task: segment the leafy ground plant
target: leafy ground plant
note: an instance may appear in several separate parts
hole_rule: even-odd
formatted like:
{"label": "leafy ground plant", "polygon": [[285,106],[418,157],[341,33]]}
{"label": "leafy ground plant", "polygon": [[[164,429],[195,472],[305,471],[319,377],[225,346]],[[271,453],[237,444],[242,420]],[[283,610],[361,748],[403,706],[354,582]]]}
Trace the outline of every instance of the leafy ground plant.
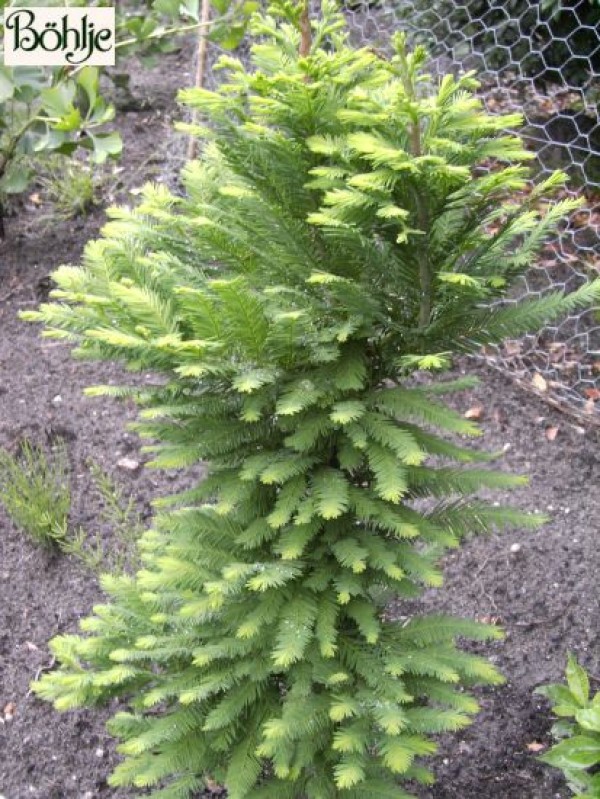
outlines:
{"label": "leafy ground plant", "polygon": [[101,97],[99,89],[99,69],[87,66],[71,75],[60,68],[14,67],[0,66],[0,196],[24,191],[33,176],[32,156],[51,152],[68,156],[81,147],[91,151],[95,161],[100,164],[109,156],[118,155],[122,149],[118,133],[106,131],[104,127],[114,117],[114,108]]}
{"label": "leafy ground plant", "polygon": [[131,705],[109,722],[124,757],[110,783],[152,789],[155,799],[182,799],[215,782],[226,785],[230,799],[407,799],[406,780],[432,781],[422,758],[436,751],[431,734],[461,729],[478,706],[465,688],[502,679],[487,661],[456,646],[457,637],[479,641],[500,636],[497,629],[473,621],[407,612],[395,620],[384,611],[391,595],[413,600],[423,588],[442,584],[439,555],[467,535],[509,524],[532,526],[537,518],[473,498],[478,489],[522,486],[524,479],[485,467],[493,457],[464,443],[480,430],[439,401],[445,394],[474,384],[465,378],[415,385],[415,371],[447,367],[452,354],[513,337],[600,295],[600,283],[506,306],[500,300],[576,202],[551,203],[551,193],[565,182],[559,173],[525,194],[527,153],[518,138],[502,133],[520,118],[488,116],[474,95],[475,79],[446,77],[435,87],[425,73],[423,49],[408,54],[399,35],[392,59],[348,46],[342,17],[324,0],[322,18],[310,22],[307,4],[277,3],[253,20],[252,69],[227,56],[220,64],[228,75],[218,91],[189,90],[181,96],[207,120],[201,158],[183,170],[187,197],[176,197],[161,186],[146,186],[137,207],[114,209],[103,238],[88,245],[83,267],[63,267],[56,272],[55,301],[23,316],[46,325],[46,334],[78,342],[78,356],[123,361],[130,369],[159,372],[164,378],[151,387],[92,387],[89,394],[132,396],[141,407],[137,430],[153,442],[154,466],[182,469],[204,459],[209,473],[195,488],[159,503],[154,526],[139,540],[143,567],[135,576],[103,579],[110,601],[82,624],[85,635],[62,635],[51,643],[60,667],[33,687],[61,710],[120,697]]}
{"label": "leafy ground plant", "polygon": [[46,546],[62,548],[68,537],[68,519],[71,503],[68,460],[65,447],[62,443],[54,446],[50,456],[43,448],[26,440],[21,444],[18,456],[0,448],[0,502],[15,525],[25,531],[35,541]]}
{"label": "leafy ground plant", "polygon": [[578,663],[573,655],[569,655],[566,673],[566,684],[556,684],[539,687],[536,692],[546,696],[553,704],[552,711],[560,719],[553,725],[553,734],[562,740],[539,758],[544,762],[561,770],[564,774],[570,787],[575,793],[575,799],[600,799],[600,692],[590,697],[589,677],[586,672]]}
{"label": "leafy ground plant", "polygon": [[[7,196],[25,191],[35,174],[35,166],[52,154],[69,158],[75,153],[89,153],[94,164],[101,164],[120,155],[122,147],[120,135],[107,127],[115,115],[115,107],[105,99],[100,88],[101,69],[82,65],[73,68],[58,67],[7,66],[0,63],[0,238],[4,236],[2,212]],[[120,56],[135,54],[149,62],[160,53],[174,49],[177,36],[191,30],[203,29],[208,26],[200,21],[199,0],[181,3],[177,0],[153,0],[147,3],[131,3],[117,8],[117,35],[116,50]],[[210,27],[210,36],[222,46],[235,48],[244,35],[248,17],[257,4],[249,1],[240,3],[228,0],[212,0],[218,15]],[[0,0],[0,59],[1,63],[4,15],[18,4],[12,0]],[[127,85],[127,74],[114,73],[113,78],[117,84]],[[48,5],[63,5],[62,0],[48,0]]]}

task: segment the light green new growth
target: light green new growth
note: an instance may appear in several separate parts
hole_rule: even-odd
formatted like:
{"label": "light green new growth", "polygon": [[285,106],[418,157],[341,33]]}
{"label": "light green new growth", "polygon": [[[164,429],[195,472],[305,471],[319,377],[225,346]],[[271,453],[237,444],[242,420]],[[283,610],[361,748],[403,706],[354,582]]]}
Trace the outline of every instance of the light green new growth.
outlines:
{"label": "light green new growth", "polygon": [[24,317],[46,324],[46,334],[76,342],[78,356],[123,361],[130,369],[158,372],[165,380],[142,388],[94,387],[89,393],[135,396],[141,407],[137,431],[150,440],[156,466],[182,469],[203,459],[209,474],[195,489],[160,503],[154,529],[141,536],[142,569],[136,576],[104,579],[110,601],[82,624],[85,636],[60,636],[51,645],[61,667],[35,684],[35,691],[62,710],[119,697],[131,704],[109,723],[124,758],[110,784],[152,789],[155,799],[189,799],[209,781],[225,784],[231,799],[408,799],[402,782],[432,780],[421,759],[436,751],[430,735],[462,728],[478,706],[463,688],[501,680],[488,661],[458,649],[454,640],[497,638],[498,630],[469,620],[415,615],[394,622],[384,611],[389,596],[415,598],[423,587],[441,585],[439,554],[469,534],[508,524],[533,525],[534,517],[471,498],[480,488],[520,486],[523,479],[485,468],[486,457],[461,441],[479,433],[477,426],[443,405],[439,396],[471,384],[467,379],[416,387],[410,377],[418,368],[443,368],[451,355],[514,336],[600,294],[600,282],[572,294],[504,306],[498,303],[572,204],[539,203],[565,180],[557,175],[531,194],[516,194],[526,182],[526,152],[518,138],[502,133],[518,119],[488,116],[474,95],[474,77],[445,77],[436,88],[423,73],[424,51],[407,52],[400,36],[392,60],[348,47],[342,17],[324,0],[322,18],[312,22],[312,49],[305,16],[292,3],[279,3],[253,21],[252,70],[230,56],[221,61],[226,77],[218,91],[188,90],[181,95],[206,121],[202,158],[184,169],[185,199],[160,186],[146,186],[137,207],[115,209],[102,239],[88,245],[83,268],[59,268],[54,302]]}

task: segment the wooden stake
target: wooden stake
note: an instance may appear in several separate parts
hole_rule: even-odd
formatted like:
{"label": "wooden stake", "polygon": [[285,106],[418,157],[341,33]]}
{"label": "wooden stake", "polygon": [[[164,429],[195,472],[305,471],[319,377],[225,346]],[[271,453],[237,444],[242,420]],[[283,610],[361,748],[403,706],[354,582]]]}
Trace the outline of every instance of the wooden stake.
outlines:
{"label": "wooden stake", "polygon": [[[205,78],[208,49],[208,35],[210,31],[210,0],[202,0],[201,11],[201,25],[198,40],[196,73],[195,76],[194,86],[198,88],[203,87]],[[192,160],[196,157],[197,151],[197,139],[193,134],[189,137],[187,155],[188,160]],[[198,122],[198,113],[195,109],[192,116],[192,123]]]}

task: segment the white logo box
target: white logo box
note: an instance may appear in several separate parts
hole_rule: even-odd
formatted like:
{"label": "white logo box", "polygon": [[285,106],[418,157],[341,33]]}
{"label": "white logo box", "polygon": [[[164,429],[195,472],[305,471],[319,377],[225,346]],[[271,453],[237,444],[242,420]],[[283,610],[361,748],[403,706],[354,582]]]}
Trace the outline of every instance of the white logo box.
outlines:
{"label": "white logo box", "polygon": [[3,40],[4,64],[8,66],[113,66],[115,62],[115,8],[13,7],[4,9],[4,35]]}

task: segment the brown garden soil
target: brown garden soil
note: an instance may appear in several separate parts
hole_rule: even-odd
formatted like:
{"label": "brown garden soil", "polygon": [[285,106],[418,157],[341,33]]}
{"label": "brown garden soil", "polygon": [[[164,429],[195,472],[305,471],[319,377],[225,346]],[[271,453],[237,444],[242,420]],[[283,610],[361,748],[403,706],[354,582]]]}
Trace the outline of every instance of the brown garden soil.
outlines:
{"label": "brown garden soil", "polygon": [[[549,746],[551,720],[546,702],[532,693],[536,686],[562,678],[567,651],[573,651],[593,675],[593,688],[600,690],[599,585],[600,563],[599,428],[582,427],[515,387],[501,375],[467,364],[464,368],[480,372],[481,386],[452,400],[460,410],[482,405],[483,448],[506,451],[500,468],[530,474],[532,483],[509,498],[520,507],[549,514],[552,520],[537,532],[515,531],[472,540],[446,558],[446,586],[423,597],[422,607],[497,622],[507,631],[506,640],[480,648],[507,676],[504,687],[478,691],[482,711],[469,729],[442,741],[434,765],[439,781],[431,789],[416,789],[420,799],[565,799],[569,794],[559,773],[537,763],[533,750]],[[17,312],[36,306],[48,289],[47,273],[62,262],[78,262],[84,243],[96,234],[105,216],[99,208],[83,219],[42,225],[42,209],[29,196],[15,206],[15,215],[7,219],[7,237],[0,246],[0,446],[15,451],[25,437],[44,444],[60,438],[66,440],[72,472],[72,527],[97,531],[100,501],[91,488],[89,459],[106,469],[135,497],[144,519],[149,520],[151,499],[170,492],[186,478],[147,469],[129,475],[118,468],[119,459],[126,456],[143,462],[140,440],[126,429],[135,412],[127,403],[83,398],[82,389],[87,385],[123,379],[117,367],[75,362],[64,344],[39,337],[39,329],[18,320]],[[59,714],[29,692],[30,681],[53,665],[46,643],[55,634],[75,631],[79,622],[103,596],[95,574],[72,557],[53,554],[35,545],[0,512],[0,799],[126,799],[135,793],[108,787],[106,780],[119,758],[103,725],[112,708]],[[127,201],[127,191],[141,184],[144,178],[163,179],[176,186],[175,173],[186,143],[171,134],[171,121],[182,115],[173,100],[177,88],[190,83],[190,46],[162,60],[156,71],[134,70],[132,88],[142,108],[120,115],[125,151],[107,198]],[[547,430],[556,427],[559,431],[551,442]],[[392,609],[401,616],[406,610],[399,604]],[[110,545],[110,530],[99,530]]]}

